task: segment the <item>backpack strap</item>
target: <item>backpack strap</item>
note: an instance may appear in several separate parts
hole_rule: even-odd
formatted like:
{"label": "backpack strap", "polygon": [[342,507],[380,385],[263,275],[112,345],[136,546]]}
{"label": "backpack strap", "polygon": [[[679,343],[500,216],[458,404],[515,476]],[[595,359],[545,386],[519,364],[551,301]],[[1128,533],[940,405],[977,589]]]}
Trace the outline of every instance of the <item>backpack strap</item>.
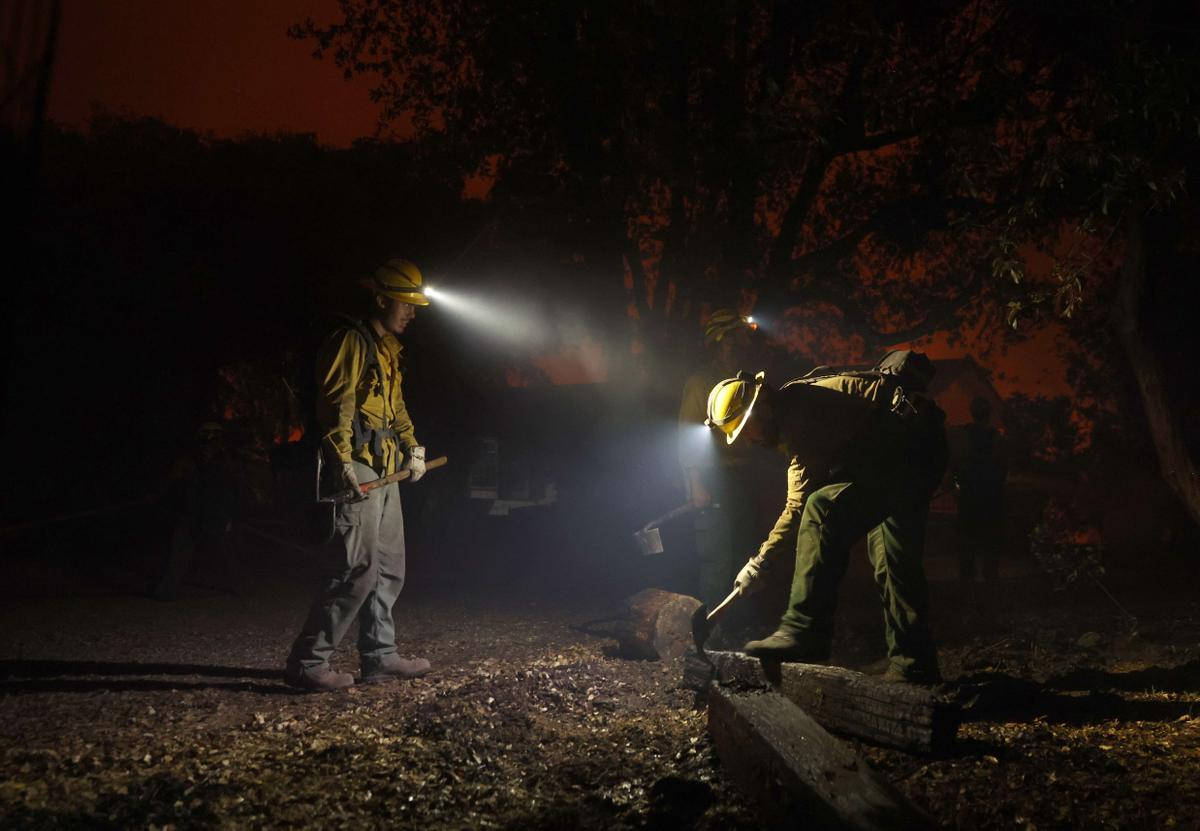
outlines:
{"label": "backpack strap", "polygon": [[891,387],[891,400],[882,402],[893,413],[905,419],[910,419],[916,416],[932,402],[926,391],[935,371],[933,364],[925,354],[911,350],[893,350],[886,353],[876,365],[868,369],[849,367],[839,369],[831,366],[819,366],[800,378],[784,383],[783,389],[796,384],[808,384],[834,377],[852,377],[884,381]]}
{"label": "backpack strap", "polygon": [[906,390],[900,377],[893,373],[874,368],[868,369],[853,369],[841,371],[831,371],[824,374],[815,374],[828,369],[830,367],[819,367],[806,375],[783,384],[781,390],[796,385],[810,385],[823,380],[838,377],[849,377],[884,382],[884,396],[874,402],[875,406],[905,419],[912,418],[917,412],[919,405],[915,403],[914,394]]}

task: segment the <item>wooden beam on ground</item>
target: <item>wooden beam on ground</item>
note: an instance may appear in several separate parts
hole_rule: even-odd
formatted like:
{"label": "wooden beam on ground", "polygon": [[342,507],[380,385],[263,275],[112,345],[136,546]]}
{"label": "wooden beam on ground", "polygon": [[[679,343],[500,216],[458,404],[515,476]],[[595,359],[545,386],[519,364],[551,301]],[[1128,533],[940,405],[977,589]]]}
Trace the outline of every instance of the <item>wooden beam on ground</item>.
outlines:
{"label": "wooden beam on ground", "polygon": [[860,831],[905,831],[934,828],[932,820],[800,708],[783,696],[766,690],[742,692],[713,683],[708,694],[708,725],[724,770],[749,795],[751,803],[770,827],[794,829],[853,829]]}
{"label": "wooden beam on ground", "polygon": [[[917,685],[887,682],[841,667],[793,663],[773,664],[735,652],[712,651],[707,653],[715,668],[715,677],[720,683],[745,688],[764,687],[774,689],[800,707],[826,729],[881,745],[917,752],[939,752],[952,745],[961,719],[961,709],[958,703],[930,688]],[[689,659],[684,680],[692,679],[692,686],[703,677],[694,659]]]}

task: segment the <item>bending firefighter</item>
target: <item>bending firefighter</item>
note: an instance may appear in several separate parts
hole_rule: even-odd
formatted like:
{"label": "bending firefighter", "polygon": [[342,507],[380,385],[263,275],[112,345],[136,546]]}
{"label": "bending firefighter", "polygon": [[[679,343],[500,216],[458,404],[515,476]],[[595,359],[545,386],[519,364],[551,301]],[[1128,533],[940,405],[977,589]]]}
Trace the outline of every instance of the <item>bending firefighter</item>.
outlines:
{"label": "bending firefighter", "polygon": [[[348,322],[323,343],[316,360],[316,417],[327,476],[322,489],[328,494],[350,489],[357,493],[359,484],[408,468],[413,482],[425,473],[425,450],[418,442],[402,396],[401,347],[398,339],[415,315],[415,307],[428,305],[418,268],[406,260],[392,259],[375,271],[374,277],[361,283],[369,292],[367,311],[360,321]],[[362,683],[416,677],[428,672],[431,664],[423,658],[404,659],[397,654],[392,610],[405,579],[404,527],[398,483],[390,483],[357,500],[336,505],[333,535],[323,551],[329,572],[288,657],[286,679],[294,687],[322,692],[353,685],[353,675],[332,670],[328,660],[353,621],[357,620]]]}
{"label": "bending firefighter", "polygon": [[752,377],[745,373],[718,383],[709,394],[707,425],[724,433],[728,444],[740,439],[778,449],[789,458],[787,503],[769,536],[734,581],[744,594],[757,590],[774,566],[795,546],[795,570],[787,610],[773,635],[745,644],[747,654],[776,660],[821,663],[829,661],[838,585],[846,570],[851,546],[865,535],[883,607],[889,664],[885,679],[928,683],[940,680],[936,651],[928,626],[928,591],[922,563],[926,522],[930,500],[947,464],[943,413],[922,393],[932,374],[932,364],[920,353],[892,352],[872,371],[835,373],[798,379],[775,389],[766,384],[762,373]]}
{"label": "bending firefighter", "polygon": [[696,509],[695,530],[699,596],[711,609],[724,597],[737,567],[737,555],[753,542],[753,496],[757,490],[752,462],[744,444],[731,446],[720,440],[718,435],[699,426],[705,419],[708,393],[719,380],[733,374],[749,353],[751,327],[745,318],[728,309],[719,309],[709,317],[705,330],[705,345],[710,362],[689,376],[683,388],[679,413],[679,456],[690,503]]}

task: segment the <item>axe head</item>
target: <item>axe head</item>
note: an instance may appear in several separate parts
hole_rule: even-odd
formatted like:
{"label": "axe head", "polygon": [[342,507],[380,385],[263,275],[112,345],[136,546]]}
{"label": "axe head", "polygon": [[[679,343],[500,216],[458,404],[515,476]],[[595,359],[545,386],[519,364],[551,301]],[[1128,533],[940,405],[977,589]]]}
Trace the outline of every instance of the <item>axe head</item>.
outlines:
{"label": "axe head", "polygon": [[704,651],[704,645],[715,627],[719,619],[733,602],[743,595],[743,589],[736,586],[720,604],[710,612],[705,604],[701,604],[692,615],[692,629],[697,653],[703,660],[708,661],[707,657]]}

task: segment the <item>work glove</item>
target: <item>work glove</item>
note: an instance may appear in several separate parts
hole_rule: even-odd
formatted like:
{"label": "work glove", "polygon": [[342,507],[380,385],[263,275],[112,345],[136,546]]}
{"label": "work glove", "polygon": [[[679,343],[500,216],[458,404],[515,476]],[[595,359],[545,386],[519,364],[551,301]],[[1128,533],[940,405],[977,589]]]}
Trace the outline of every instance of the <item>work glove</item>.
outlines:
{"label": "work glove", "polygon": [[352,462],[341,462],[338,478],[338,488],[339,492],[343,492],[353,493],[353,497],[349,498],[348,502],[358,502],[366,500],[369,497],[361,491],[361,488]]}
{"label": "work glove", "polygon": [[743,595],[753,594],[765,586],[764,575],[771,563],[760,555],[755,555],[749,559],[739,572],[735,580],[735,588],[740,589]]}
{"label": "work glove", "polygon": [[422,445],[409,448],[403,467],[412,472],[408,481],[413,482],[417,481],[426,473],[425,449]]}

